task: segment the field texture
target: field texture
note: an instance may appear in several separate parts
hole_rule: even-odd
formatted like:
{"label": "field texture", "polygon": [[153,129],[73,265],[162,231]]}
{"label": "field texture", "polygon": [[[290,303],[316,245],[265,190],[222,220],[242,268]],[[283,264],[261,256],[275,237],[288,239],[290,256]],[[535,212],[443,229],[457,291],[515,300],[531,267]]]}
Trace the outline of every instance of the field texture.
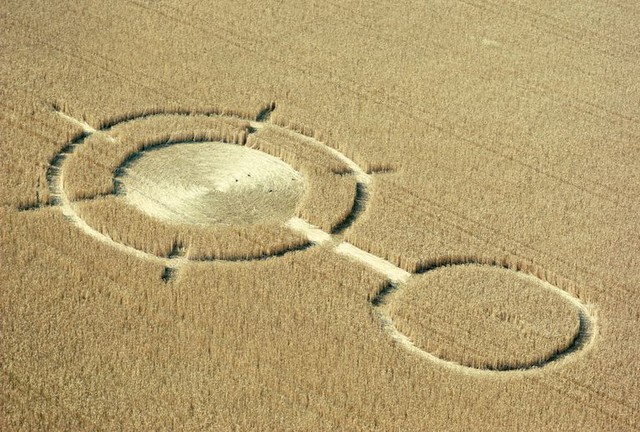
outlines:
{"label": "field texture", "polygon": [[632,1],[535,1],[257,2],[127,1],[44,2],[7,0],[0,7],[0,413],[0,430],[249,430],[640,431],[640,73],[640,5]]}

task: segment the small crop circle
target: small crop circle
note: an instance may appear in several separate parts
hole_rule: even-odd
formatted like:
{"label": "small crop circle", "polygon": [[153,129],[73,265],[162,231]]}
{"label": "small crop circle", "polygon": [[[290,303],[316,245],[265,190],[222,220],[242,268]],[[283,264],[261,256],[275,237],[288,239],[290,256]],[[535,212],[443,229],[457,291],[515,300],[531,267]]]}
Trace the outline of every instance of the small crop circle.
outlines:
{"label": "small crop circle", "polygon": [[479,369],[501,370],[524,369],[542,365],[570,350],[579,343],[581,332],[580,311],[554,288],[533,276],[495,266],[468,264],[441,267],[411,278],[401,291],[396,293],[390,304],[388,312],[398,331],[407,336],[416,347],[447,361]]}

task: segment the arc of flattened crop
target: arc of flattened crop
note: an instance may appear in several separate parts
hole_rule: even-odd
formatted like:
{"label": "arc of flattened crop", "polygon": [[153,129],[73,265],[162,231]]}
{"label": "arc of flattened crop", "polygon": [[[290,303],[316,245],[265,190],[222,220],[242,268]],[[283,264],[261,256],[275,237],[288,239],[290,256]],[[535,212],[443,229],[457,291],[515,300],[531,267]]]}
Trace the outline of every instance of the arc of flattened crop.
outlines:
{"label": "arc of flattened crop", "polygon": [[[314,138],[290,129],[282,128],[289,133],[311,144],[321,148],[340,161],[348,167],[355,179],[356,187],[354,201],[350,212],[334,227],[329,235],[337,236],[343,233],[353,225],[361,214],[366,210],[366,206],[370,197],[370,189],[369,187],[372,182],[372,176],[365,171],[354,161],[338,150]],[[300,223],[294,223],[291,227],[302,226]],[[257,127],[252,124],[251,127]]]}
{"label": "arc of flattened crop", "polygon": [[[89,136],[103,132],[95,129],[86,123],[76,119],[58,111],[59,115],[68,121],[79,126],[83,129],[83,133],[73,140],[58,153],[51,162],[47,171],[47,177],[54,205],[60,207],[62,214],[76,225],[81,231],[97,240],[110,245],[121,251],[132,255],[138,258],[144,259],[163,264],[169,268],[176,268],[184,263],[185,258],[177,256],[169,257],[160,257],[137,249],[122,243],[117,242],[89,225],[76,212],[64,188],[64,164],[67,159]],[[112,140],[116,139],[107,135]]]}

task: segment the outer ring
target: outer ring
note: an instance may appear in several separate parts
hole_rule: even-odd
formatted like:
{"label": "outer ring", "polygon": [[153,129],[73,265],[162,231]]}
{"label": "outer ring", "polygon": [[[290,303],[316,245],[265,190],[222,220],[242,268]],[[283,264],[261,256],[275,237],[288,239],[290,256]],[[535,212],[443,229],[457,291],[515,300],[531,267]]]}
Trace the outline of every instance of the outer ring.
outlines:
{"label": "outer ring", "polygon": [[[47,174],[50,190],[54,204],[59,206],[64,216],[87,234],[97,240],[110,245],[121,251],[137,257],[161,264],[169,268],[176,268],[189,261],[250,261],[276,257],[306,249],[327,241],[335,236],[327,233],[299,218],[295,217],[286,222],[284,226],[307,235],[308,243],[279,250],[268,255],[251,256],[240,260],[236,259],[213,258],[195,259],[178,256],[161,257],[114,240],[91,226],[77,213],[64,187],[64,168],[69,156],[90,136],[96,134],[108,134],[111,129],[119,125],[133,121],[155,117],[172,116],[205,116],[213,118],[244,120],[249,123],[249,131],[261,130],[266,125],[275,128],[322,149],[348,166],[356,180],[356,189],[358,194],[368,193],[367,187],[371,181],[371,177],[353,161],[337,150],[325,144],[314,138],[297,131],[278,125],[260,120],[253,120],[236,115],[224,114],[213,112],[206,113],[182,111],[167,112],[143,113],[105,123],[100,129],[94,129],[87,124],[59,112],[61,116],[83,128],[85,132],[70,142],[52,159]],[[340,223],[341,231],[351,226],[355,221],[357,215],[353,214],[349,220]],[[358,214],[363,210],[361,206],[365,203],[359,203]]]}

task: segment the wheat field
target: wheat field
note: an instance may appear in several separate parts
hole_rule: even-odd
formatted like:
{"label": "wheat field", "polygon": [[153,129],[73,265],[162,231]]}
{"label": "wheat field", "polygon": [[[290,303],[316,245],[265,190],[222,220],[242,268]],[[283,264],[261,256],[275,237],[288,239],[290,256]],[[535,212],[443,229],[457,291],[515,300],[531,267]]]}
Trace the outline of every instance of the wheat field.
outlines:
{"label": "wheat field", "polygon": [[1,7],[0,160],[0,431],[160,430],[593,431],[640,431],[640,84],[640,5],[633,1],[527,2],[517,0],[358,2],[213,2],[175,1],[43,2],[7,0]]}

